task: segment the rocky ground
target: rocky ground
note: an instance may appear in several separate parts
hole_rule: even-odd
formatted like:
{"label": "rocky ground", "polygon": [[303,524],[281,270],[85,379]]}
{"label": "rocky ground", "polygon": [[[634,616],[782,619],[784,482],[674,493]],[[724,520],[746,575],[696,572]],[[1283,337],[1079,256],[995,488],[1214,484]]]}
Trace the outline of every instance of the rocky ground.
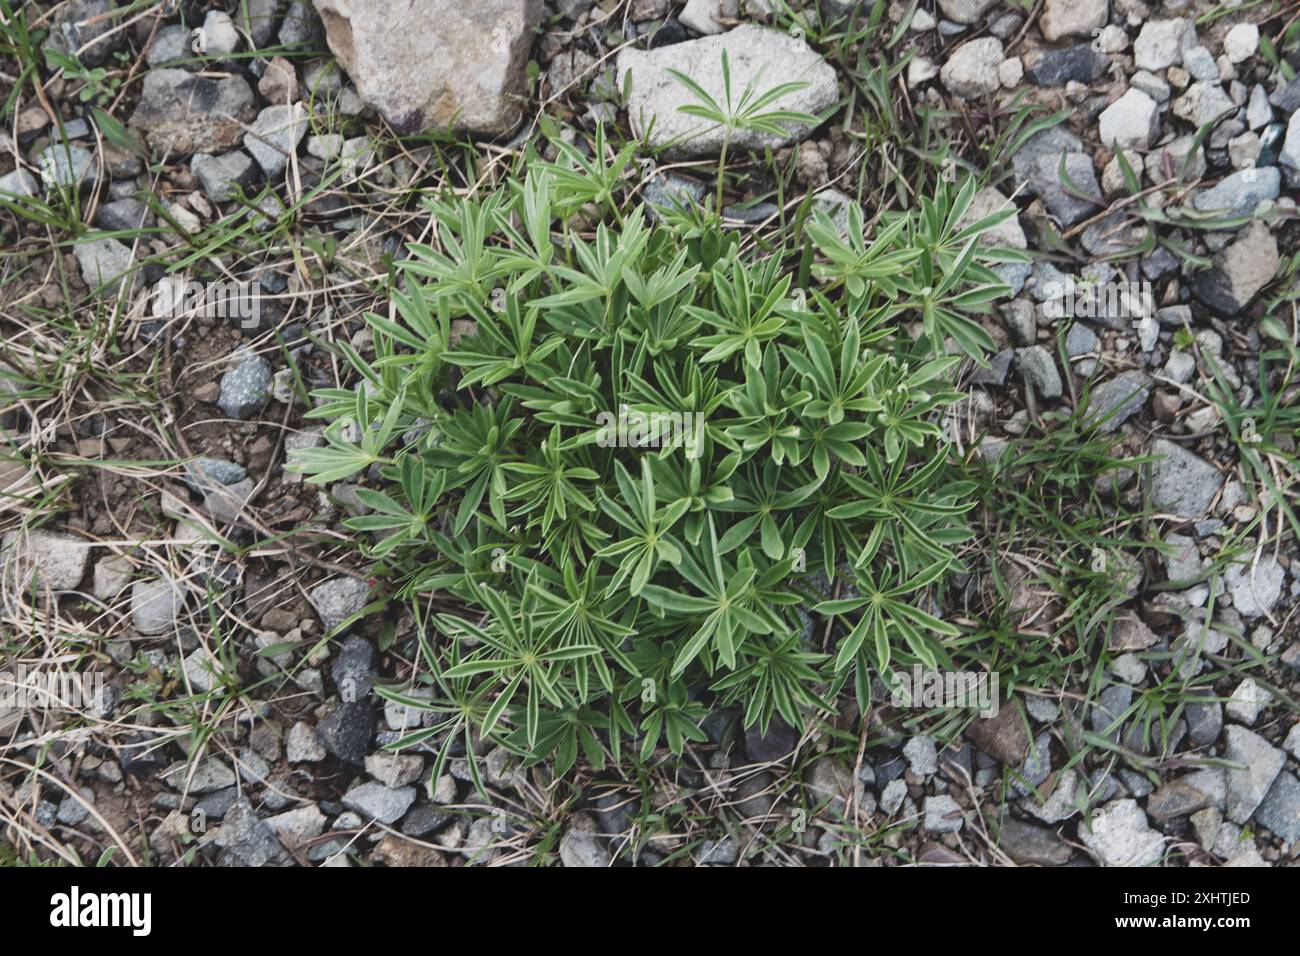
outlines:
{"label": "rocky ground", "polygon": [[[200,865],[714,864],[1283,866],[1300,854],[1300,561],[1296,501],[1300,9],[1289,3],[1198,0],[923,0],[885,4],[764,0],[434,0],[421,4],[338,0],[131,4],[75,0],[0,7],[0,89],[5,93],[0,171],[0,651],[4,666],[103,675],[108,691],[92,708],[0,708],[0,859]],[[724,48],[734,76],[806,80],[785,106],[828,116],[807,138],[748,132],[729,143],[726,217],[754,243],[781,232],[808,195],[826,210],[908,208],[935,177],[980,176],[979,210],[1019,207],[995,239],[1034,257],[999,267],[1012,292],[986,326],[1000,348],[988,369],[970,369],[951,437],[989,476],[979,541],[947,609],[980,639],[971,659],[999,670],[1009,698],[991,721],[878,707],[799,732],[708,721],[709,742],[627,772],[578,766],[559,780],[483,740],[430,779],[438,729],[431,713],[378,695],[375,684],[419,694],[413,621],[392,609],[339,525],[365,507],[352,484],[306,485],[284,466],[290,451],[322,443],[309,391],[354,383],[339,346],[373,352],[361,313],[386,312],[392,262],[430,234],[423,197],[494,180],[522,150],[590,142],[597,126],[643,143],[619,195],[656,207],[711,194],[721,136],[681,140],[687,94],[667,68],[716,86]],[[233,300],[160,311],[159,296],[187,279],[251,289],[259,308],[248,318]],[[1059,291],[1068,282],[1151,291],[1151,302],[1063,315]],[[1121,597],[1082,584],[1088,559]]]}

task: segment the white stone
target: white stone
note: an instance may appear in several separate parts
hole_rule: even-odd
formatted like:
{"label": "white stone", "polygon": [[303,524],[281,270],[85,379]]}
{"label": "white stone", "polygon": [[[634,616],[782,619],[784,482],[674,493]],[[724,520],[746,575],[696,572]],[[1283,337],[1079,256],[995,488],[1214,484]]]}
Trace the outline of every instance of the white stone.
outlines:
{"label": "white stone", "polygon": [[1146,22],[1134,43],[1134,63],[1137,68],[1154,71],[1161,70],[1180,63],[1183,51],[1196,44],[1195,28],[1189,19],[1178,18],[1165,20],[1150,20]]}
{"label": "white stone", "polygon": [[1234,25],[1227,33],[1224,38],[1224,52],[1230,62],[1234,64],[1239,63],[1253,56],[1258,48],[1260,36],[1259,27],[1252,23],[1245,22]]}
{"label": "white stone", "polygon": [[1110,147],[1148,149],[1158,133],[1158,106],[1150,96],[1138,89],[1130,88],[1126,93],[1103,111],[1099,118],[1101,142]]}
{"label": "white stone", "polygon": [[941,70],[941,79],[945,87],[957,96],[972,98],[996,92],[1001,85],[998,70],[1003,58],[1003,47],[1001,41],[993,37],[981,37],[964,44],[953,53]]}
{"label": "white stone", "polygon": [[1065,37],[1091,37],[1093,33],[1106,25],[1108,18],[1108,0],[1046,0],[1045,8],[1037,23],[1045,39],[1053,43]]}

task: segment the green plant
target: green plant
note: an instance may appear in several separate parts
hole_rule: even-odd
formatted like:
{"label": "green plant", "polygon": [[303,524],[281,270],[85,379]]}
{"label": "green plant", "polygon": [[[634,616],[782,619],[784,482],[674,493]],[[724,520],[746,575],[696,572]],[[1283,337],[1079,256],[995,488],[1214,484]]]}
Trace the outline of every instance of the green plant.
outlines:
{"label": "green plant", "polygon": [[[735,235],[708,224],[686,230],[621,210],[586,235],[556,239],[558,211],[592,198],[590,186],[535,162],[523,177],[486,196],[432,202],[437,245],[417,246],[399,268],[406,288],[393,294],[394,318],[371,314],[374,358],[342,347],[359,385],[316,393],[328,443],[299,453],[295,466],[317,483],[369,474],[358,498],[371,511],[344,522],[376,564],[373,573],[425,616],[427,594],[441,594],[421,658],[445,729],[476,730],[535,760],[554,752],[565,769],[581,750],[596,764],[603,746],[617,759],[625,738],[641,737],[639,754],[648,759],[662,737],[678,753],[714,704],[742,703],[746,722],[766,728],[775,714],[797,725],[850,683],[865,702],[869,675],[901,662],[942,662],[955,627],[934,614],[929,594],[957,560],[973,484],[962,479],[938,425],[945,407],[960,396],[948,383],[963,354],[978,359],[991,342],[967,313],[984,311],[1004,290],[975,241],[1011,211],[963,227],[976,184],[942,185],[917,213],[886,216],[874,240],[854,213],[847,238],[822,216],[808,230],[817,263],[803,289],[787,269],[802,250],[780,250],[759,261],[740,254]],[[806,607],[815,605],[835,646],[818,648]]]}
{"label": "green plant", "polygon": [[817,125],[819,118],[808,113],[776,107],[777,101],[808,86],[803,80],[780,83],[761,91],[756,86],[760,76],[753,77],[738,94],[734,94],[728,53],[724,47],[721,54],[721,74],[723,81],[723,95],[721,103],[697,81],[684,73],[670,69],[666,71],[698,101],[678,108],[680,112],[709,122],[724,131],[717,166],[715,194],[715,213],[720,214],[728,152],[734,136],[738,131],[756,131],[783,137],[791,124]]}

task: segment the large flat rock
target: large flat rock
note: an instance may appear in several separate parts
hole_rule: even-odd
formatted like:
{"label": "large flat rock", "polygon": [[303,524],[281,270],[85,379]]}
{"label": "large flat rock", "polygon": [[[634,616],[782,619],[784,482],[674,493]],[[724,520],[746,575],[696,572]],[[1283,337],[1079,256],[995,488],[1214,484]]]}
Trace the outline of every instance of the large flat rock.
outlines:
{"label": "large flat rock", "polygon": [[[633,131],[655,148],[667,148],[667,155],[678,158],[717,155],[725,139],[725,129],[711,121],[680,112],[681,107],[701,102],[691,91],[667,71],[675,70],[691,78],[721,105],[727,105],[721,54],[727,51],[733,104],[738,104],[747,85],[752,83],[754,97],[784,82],[804,82],[810,85],[780,97],[766,108],[817,114],[839,98],[835,70],[800,38],[756,25],[741,25],[729,32],[646,51],[625,48],[616,59],[619,88],[631,79],[628,111]],[[785,135],[753,130],[736,130],[730,144],[737,149],[778,148],[804,139],[813,129],[805,124],[788,124]]]}
{"label": "large flat rock", "polygon": [[543,14],[543,0],[420,0],[313,0],[325,26],[327,43],[364,100],[378,109],[397,132],[410,133],[431,127],[491,136],[510,133],[522,118],[526,68],[534,32]]}

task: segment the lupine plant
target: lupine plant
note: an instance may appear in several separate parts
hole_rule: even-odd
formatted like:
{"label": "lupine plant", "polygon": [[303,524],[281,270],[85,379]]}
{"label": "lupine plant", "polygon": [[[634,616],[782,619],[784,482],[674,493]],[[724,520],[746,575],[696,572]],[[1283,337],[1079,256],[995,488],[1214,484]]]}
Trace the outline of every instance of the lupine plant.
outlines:
{"label": "lupine plant", "polygon": [[[987,263],[1007,256],[976,241],[1011,211],[964,225],[976,184],[945,184],[917,210],[865,224],[857,207],[839,227],[819,213],[805,231],[811,247],[750,257],[732,232],[615,207],[604,184],[587,182],[577,159],[562,153],[553,165],[534,158],[519,177],[486,195],[432,201],[433,239],[402,262],[392,318],[371,313],[374,357],[340,346],[358,384],[319,392],[313,415],[328,421],[325,446],[300,452],[296,466],[316,483],[360,476],[365,514],[347,519],[392,596],[417,608],[422,665],[434,699],[401,698],[440,713],[439,723],[402,742],[452,731],[489,736],[535,761],[549,757],[563,773],[581,756],[597,766],[630,750],[648,759],[662,743],[679,753],[712,709],[736,706],[747,724],[766,730],[776,714],[794,726],[833,710],[836,695],[851,688],[865,706],[870,676],[913,661],[941,667],[956,627],[941,617],[933,595],[957,565],[973,486],[964,480],[940,429],[958,363],[981,359],[992,344],[976,317],[1006,291]],[[576,224],[569,213],[595,198],[600,220]],[[809,253],[814,263],[803,286],[792,278]]]}

